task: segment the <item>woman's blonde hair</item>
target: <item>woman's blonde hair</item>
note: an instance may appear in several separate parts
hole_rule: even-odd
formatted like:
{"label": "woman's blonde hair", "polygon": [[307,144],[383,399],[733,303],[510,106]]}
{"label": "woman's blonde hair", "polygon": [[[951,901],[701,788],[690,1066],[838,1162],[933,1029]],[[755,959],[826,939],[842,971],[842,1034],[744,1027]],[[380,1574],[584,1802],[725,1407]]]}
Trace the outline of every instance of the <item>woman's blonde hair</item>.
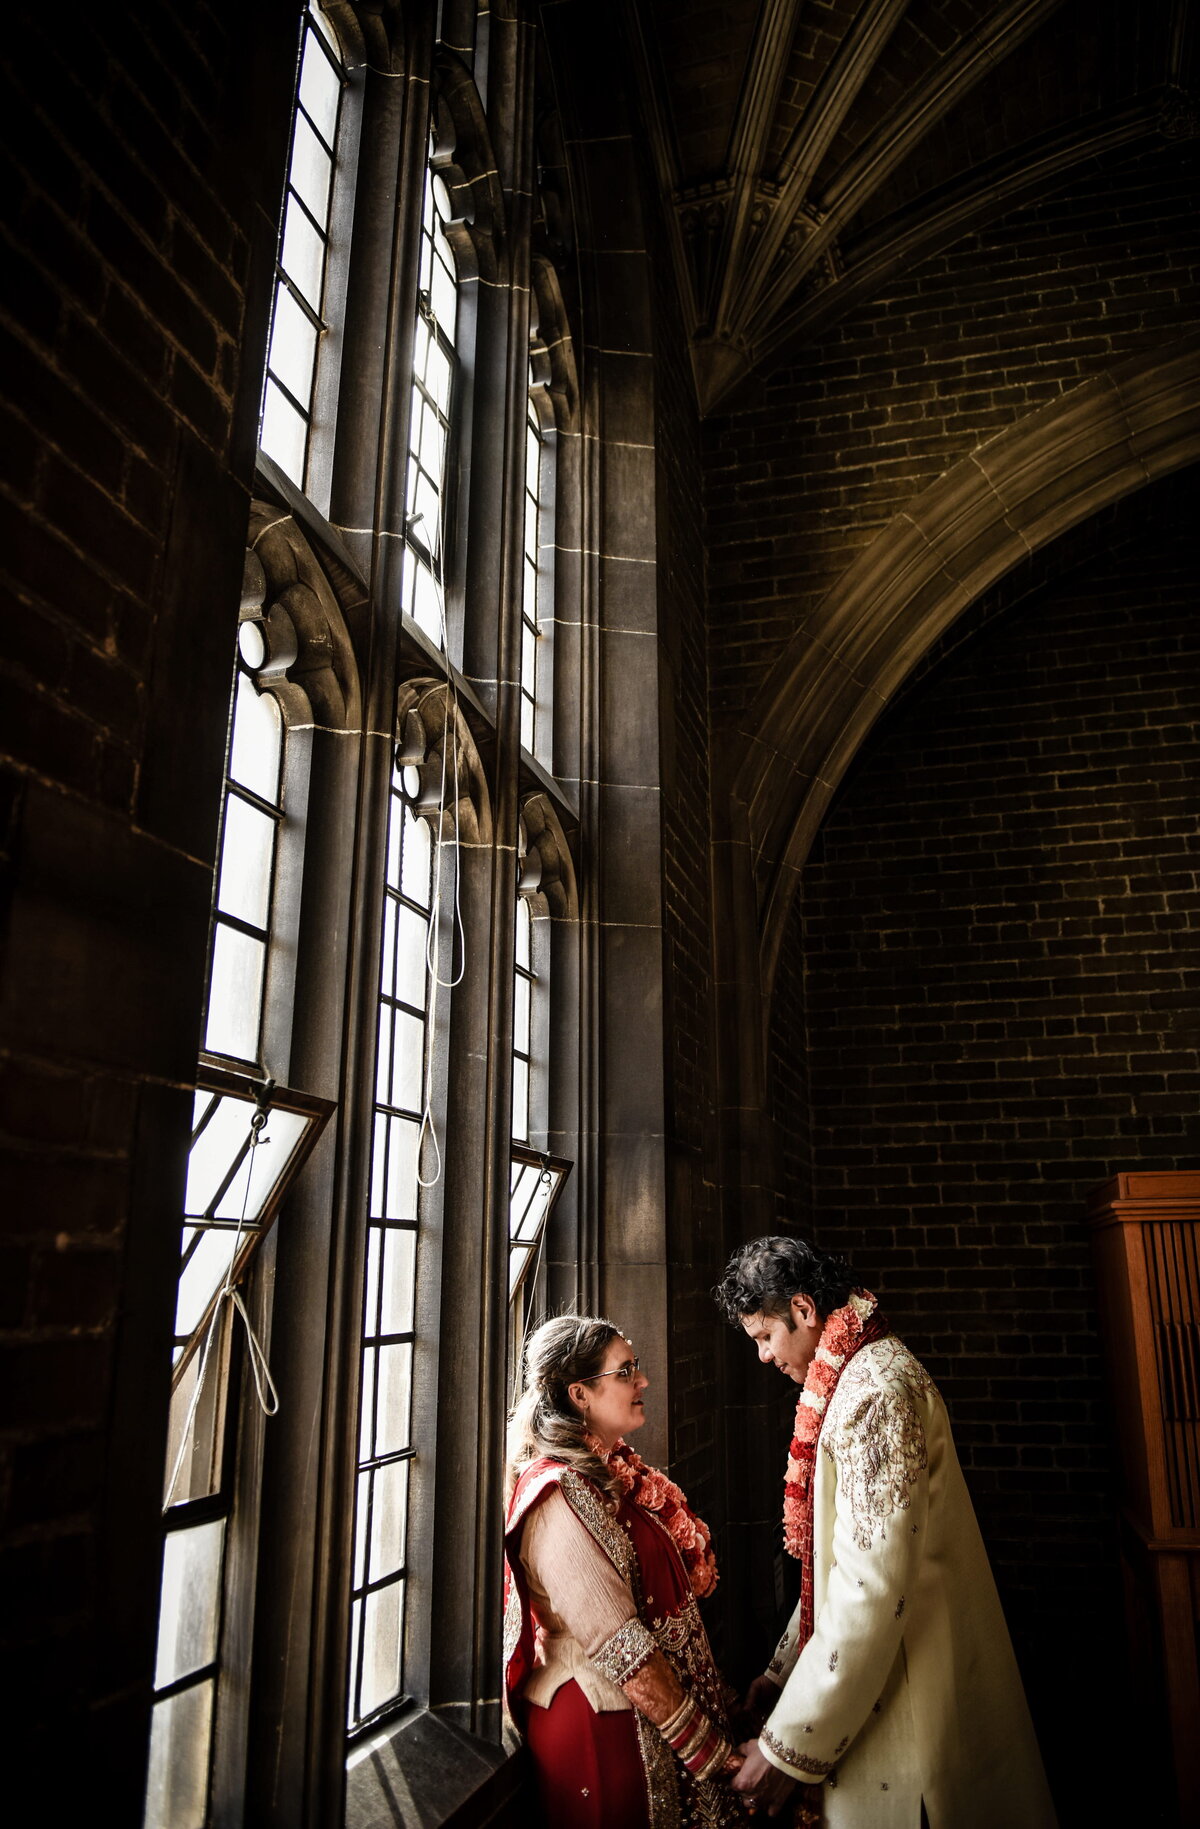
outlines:
{"label": "woman's blonde hair", "polygon": [[543,1322],[526,1341],[523,1358],[525,1386],[509,1417],[506,1492],[509,1496],[525,1464],[544,1456],[564,1463],[590,1479],[612,1498],[617,1488],[603,1460],[587,1444],[586,1422],[570,1400],[569,1385],[599,1373],[612,1340],[622,1337],[619,1329],[605,1318],[566,1313]]}

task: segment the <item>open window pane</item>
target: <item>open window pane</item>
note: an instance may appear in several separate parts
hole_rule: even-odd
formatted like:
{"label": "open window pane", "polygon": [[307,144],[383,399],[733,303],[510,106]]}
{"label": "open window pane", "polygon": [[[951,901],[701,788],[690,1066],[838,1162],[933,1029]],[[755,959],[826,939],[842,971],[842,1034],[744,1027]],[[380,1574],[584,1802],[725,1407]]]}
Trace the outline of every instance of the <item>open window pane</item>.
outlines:
{"label": "open window pane", "polygon": [[268,1199],[277,1185],[308,1128],[309,1120],[305,1114],[275,1108],[269,1112],[267,1125],[259,1134],[257,1146],[250,1152],[217,1206],[214,1217],[237,1222],[243,1218],[250,1224],[259,1222]]}
{"label": "open window pane", "polygon": [[[210,1351],[203,1386],[197,1400],[195,1396],[203,1354],[194,1351],[172,1391],[164,1479],[164,1509],[217,1493],[221,1483],[228,1384],[228,1362],[231,1336],[228,1305],[224,1305]],[[185,1429],[188,1445],[183,1448]]]}
{"label": "open window pane", "polygon": [[237,1239],[236,1230],[224,1228],[203,1228],[197,1238],[194,1228],[185,1228],[185,1240],[190,1233],[196,1240],[196,1245],[179,1279],[175,1326],[176,1336],[182,1339],[190,1336],[199,1325],[215,1293],[222,1285],[233,1258]]}
{"label": "open window pane", "polygon": [[247,1144],[254,1107],[245,1100],[198,1091],[197,1100],[205,1099],[207,1118],[194,1136],[189,1157],[184,1210],[189,1217],[201,1218],[208,1214],[239,1152]]}
{"label": "open window pane", "polygon": [[159,1690],[210,1664],[215,1659],[218,1633],[224,1520],[220,1519],[191,1528],[169,1532],[165,1542],[162,1587],[161,1620],[154,1685]]}

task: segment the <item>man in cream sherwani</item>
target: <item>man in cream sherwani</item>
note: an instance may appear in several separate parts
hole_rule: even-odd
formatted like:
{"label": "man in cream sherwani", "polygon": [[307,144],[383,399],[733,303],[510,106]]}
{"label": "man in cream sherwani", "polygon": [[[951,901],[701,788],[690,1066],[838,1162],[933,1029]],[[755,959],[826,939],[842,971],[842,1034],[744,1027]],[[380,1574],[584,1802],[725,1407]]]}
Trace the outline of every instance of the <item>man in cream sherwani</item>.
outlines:
{"label": "man in cream sherwani", "polygon": [[811,1541],[811,1584],[767,1669],[751,1686],[746,1705],[767,1720],[734,1786],[773,1815],[787,1809],[797,1781],[814,1787],[826,1829],[1053,1829],[1055,1815],[999,1599],[953,1444],[945,1406],[927,1372],[875,1313],[874,1297],[856,1287],[848,1264],[797,1239],[760,1238],[736,1253],[715,1295],[756,1346],[760,1358],[803,1387],[788,1483],[787,1540],[793,1551]]}

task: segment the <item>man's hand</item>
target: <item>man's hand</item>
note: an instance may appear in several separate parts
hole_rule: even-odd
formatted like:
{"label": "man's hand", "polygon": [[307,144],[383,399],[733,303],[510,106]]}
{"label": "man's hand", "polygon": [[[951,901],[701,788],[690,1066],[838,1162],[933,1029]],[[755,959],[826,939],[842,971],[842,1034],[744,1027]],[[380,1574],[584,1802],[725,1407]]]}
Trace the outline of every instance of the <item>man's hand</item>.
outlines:
{"label": "man's hand", "polygon": [[762,1753],[756,1742],[747,1742],[737,1750],[745,1756],[745,1763],[732,1781],[732,1790],[752,1798],[757,1805],[766,1804],[769,1817],[780,1814],[797,1781],[773,1765]]}
{"label": "man's hand", "polygon": [[753,1679],[740,1706],[741,1711],[755,1717],[760,1723],[770,1715],[779,1699],[781,1692],[780,1687],[765,1673]]}

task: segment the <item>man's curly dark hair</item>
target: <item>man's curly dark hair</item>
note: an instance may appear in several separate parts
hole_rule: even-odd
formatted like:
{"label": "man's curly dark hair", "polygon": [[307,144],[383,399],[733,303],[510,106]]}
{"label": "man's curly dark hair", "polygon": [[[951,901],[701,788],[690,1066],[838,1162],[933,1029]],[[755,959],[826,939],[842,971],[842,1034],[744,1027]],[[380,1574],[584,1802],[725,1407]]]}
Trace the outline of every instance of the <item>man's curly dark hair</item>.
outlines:
{"label": "man's curly dark hair", "polygon": [[795,1237],[779,1235],[756,1239],[739,1248],[730,1259],[723,1278],[712,1293],[730,1323],[738,1326],[744,1317],[759,1314],[790,1319],[789,1304],[793,1294],[809,1295],[822,1319],[848,1302],[850,1293],[859,1286],[848,1260]]}

